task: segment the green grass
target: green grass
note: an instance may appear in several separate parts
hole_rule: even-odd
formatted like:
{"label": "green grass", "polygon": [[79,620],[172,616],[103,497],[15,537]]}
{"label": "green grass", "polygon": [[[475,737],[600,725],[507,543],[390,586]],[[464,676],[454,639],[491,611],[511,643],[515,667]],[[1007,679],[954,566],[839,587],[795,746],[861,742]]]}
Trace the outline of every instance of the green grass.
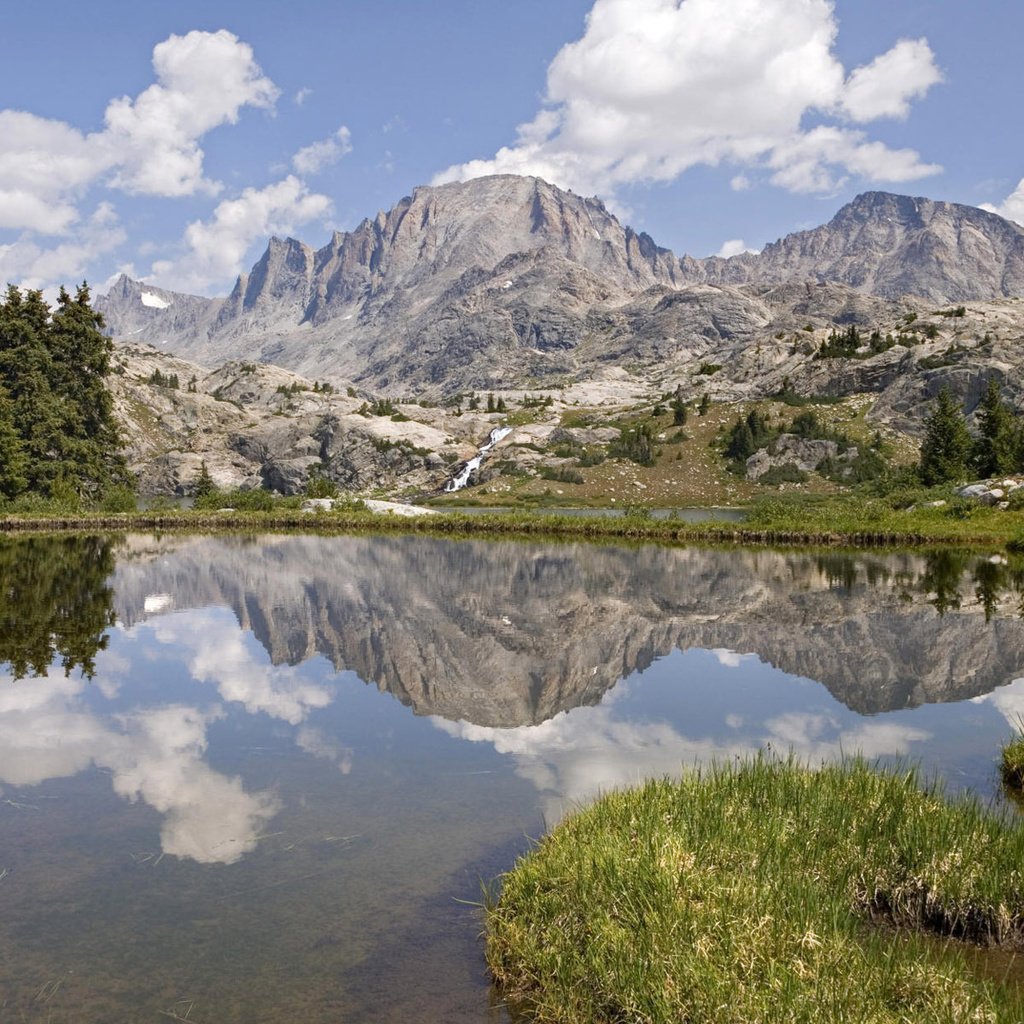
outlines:
{"label": "green grass", "polygon": [[1002,748],[1000,760],[1000,773],[1004,783],[1015,791],[1024,791],[1024,722],[1018,729],[1016,736]]}
{"label": "green grass", "polygon": [[877,772],[858,760],[815,771],[763,757],[609,795],[556,828],[504,878],[500,898],[487,909],[487,962],[510,1001],[539,1021],[716,1024],[773,1024],[1015,1022],[1024,1021],[1024,999],[1017,988],[981,970],[969,943],[1024,946],[1024,828],[1003,822],[971,800],[949,801],[910,771]]}

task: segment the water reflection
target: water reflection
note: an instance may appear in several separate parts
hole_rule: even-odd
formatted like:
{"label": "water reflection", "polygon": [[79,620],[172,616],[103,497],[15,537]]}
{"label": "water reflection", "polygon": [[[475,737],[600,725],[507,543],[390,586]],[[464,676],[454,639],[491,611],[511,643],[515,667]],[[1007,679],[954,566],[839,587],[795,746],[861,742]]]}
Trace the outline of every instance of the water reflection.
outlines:
{"label": "water reflection", "polygon": [[128,1020],[190,1015],[195,1021],[490,1020],[475,916],[451,899],[477,899],[479,878],[498,874],[542,827],[603,790],[769,747],[816,761],[858,751],[872,758],[909,756],[957,785],[995,795],[994,752],[1024,706],[1024,625],[1021,621],[1021,564],[961,553],[863,555],[449,542],[422,538],[135,538],[0,541],[3,647],[10,678],[0,678],[0,993],[0,1008],[16,1020]]}

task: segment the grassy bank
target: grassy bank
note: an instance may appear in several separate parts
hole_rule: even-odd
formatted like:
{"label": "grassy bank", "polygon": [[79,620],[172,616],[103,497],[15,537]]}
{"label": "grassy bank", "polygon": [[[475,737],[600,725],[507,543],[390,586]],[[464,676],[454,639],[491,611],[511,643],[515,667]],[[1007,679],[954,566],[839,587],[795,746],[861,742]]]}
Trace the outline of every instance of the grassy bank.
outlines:
{"label": "grassy bank", "polygon": [[963,546],[1024,546],[1024,514],[959,503],[940,508],[896,509],[884,500],[837,496],[800,501],[765,501],[753,506],[745,523],[710,521],[690,524],[678,519],[652,519],[642,508],[618,518],[568,516],[542,512],[496,510],[489,514],[461,514],[454,512],[412,518],[369,512],[352,505],[330,512],[304,513],[291,506],[258,511],[218,511],[178,510],[151,512],[10,515],[0,519],[0,531],[119,530],[301,530],[317,532],[397,532],[471,536],[522,536],[591,539],[624,539],[682,543],[693,542],[800,545],[905,546],[951,543]]}
{"label": "grassy bank", "polygon": [[967,942],[1024,948],[1024,829],[1002,823],[971,801],[948,802],[910,772],[878,773],[859,761],[814,771],[764,758],[606,796],[553,831],[505,877],[501,897],[488,911],[487,962],[509,997],[544,1022],[680,1022],[718,1024],[825,1022],[1016,1022],[1024,1019],[1024,999],[1017,988],[986,976],[965,952]]}

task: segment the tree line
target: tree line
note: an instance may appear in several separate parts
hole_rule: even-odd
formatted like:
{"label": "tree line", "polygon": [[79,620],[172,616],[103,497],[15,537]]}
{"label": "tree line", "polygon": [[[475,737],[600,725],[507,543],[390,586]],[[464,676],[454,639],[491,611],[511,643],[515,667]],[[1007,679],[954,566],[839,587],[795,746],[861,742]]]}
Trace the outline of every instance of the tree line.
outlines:
{"label": "tree line", "polygon": [[34,496],[70,504],[98,501],[114,490],[128,491],[132,484],[121,449],[122,444],[107,383],[113,342],[102,332],[103,317],[91,307],[89,289],[83,283],[72,297],[63,287],[52,309],[40,291],[9,286],[0,304],[0,500]]}
{"label": "tree line", "polygon": [[973,437],[969,432],[963,410],[947,387],[942,388],[926,421],[918,469],[922,482],[928,485],[963,481],[969,477],[986,478],[1024,471],[1024,424],[1003,402],[998,379],[991,377],[977,411],[978,437]]}

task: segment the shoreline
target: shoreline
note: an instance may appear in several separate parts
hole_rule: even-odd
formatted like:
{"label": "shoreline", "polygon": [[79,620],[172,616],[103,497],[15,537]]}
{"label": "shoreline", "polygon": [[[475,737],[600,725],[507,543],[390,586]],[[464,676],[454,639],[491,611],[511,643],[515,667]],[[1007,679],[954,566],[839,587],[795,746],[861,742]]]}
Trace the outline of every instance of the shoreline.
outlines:
{"label": "shoreline", "polygon": [[235,532],[241,530],[323,533],[396,533],[475,537],[549,537],[556,539],[645,541],[682,544],[695,543],[826,547],[877,548],[950,546],[1014,548],[1014,539],[1024,528],[1020,517],[1001,513],[979,517],[978,530],[965,529],[962,520],[944,521],[937,516],[915,518],[913,528],[901,528],[891,521],[896,514],[876,523],[865,515],[855,527],[838,518],[833,528],[825,529],[812,522],[803,527],[789,515],[776,524],[762,516],[749,525],[712,520],[696,523],[638,515],[614,517],[559,515],[514,510],[485,513],[440,512],[429,516],[411,517],[357,510],[311,513],[292,510],[257,512],[198,512],[190,510],[169,512],[105,513],[80,513],[68,515],[7,516],[0,518],[0,534],[157,531],[162,532]]}

